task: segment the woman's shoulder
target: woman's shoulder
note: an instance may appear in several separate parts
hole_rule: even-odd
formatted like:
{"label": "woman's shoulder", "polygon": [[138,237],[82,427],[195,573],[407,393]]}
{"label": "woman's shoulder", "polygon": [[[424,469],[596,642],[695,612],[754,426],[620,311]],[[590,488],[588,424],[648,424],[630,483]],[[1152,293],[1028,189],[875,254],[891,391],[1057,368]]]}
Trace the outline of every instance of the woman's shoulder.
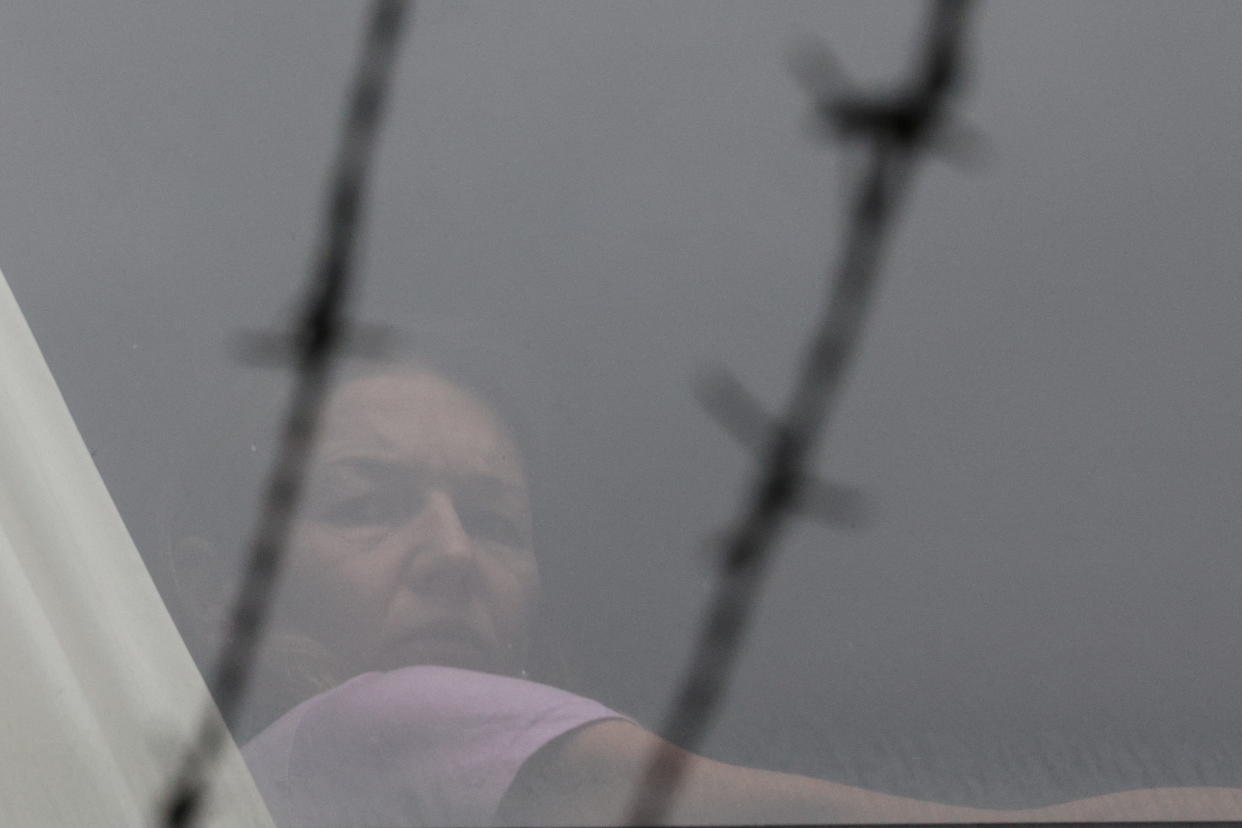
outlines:
{"label": "woman's shoulder", "polygon": [[[411,822],[489,823],[499,802],[523,763],[547,743],[584,724],[618,716],[603,705],[560,689],[522,679],[439,666],[415,666],[387,672],[363,674],[299,705],[252,740],[243,750],[265,794],[277,801],[272,810],[306,812],[332,798],[331,808],[365,809],[370,816]],[[312,824],[291,817],[290,824]]]}
{"label": "woman's shoulder", "polygon": [[300,705],[290,713],[300,731],[325,727],[359,736],[369,734],[377,740],[398,739],[401,746],[412,746],[408,738],[414,734],[430,737],[441,736],[460,741],[464,729],[477,733],[498,726],[509,730],[547,728],[563,721],[616,717],[616,713],[600,703],[558,688],[521,678],[422,664],[391,671],[362,674]]}

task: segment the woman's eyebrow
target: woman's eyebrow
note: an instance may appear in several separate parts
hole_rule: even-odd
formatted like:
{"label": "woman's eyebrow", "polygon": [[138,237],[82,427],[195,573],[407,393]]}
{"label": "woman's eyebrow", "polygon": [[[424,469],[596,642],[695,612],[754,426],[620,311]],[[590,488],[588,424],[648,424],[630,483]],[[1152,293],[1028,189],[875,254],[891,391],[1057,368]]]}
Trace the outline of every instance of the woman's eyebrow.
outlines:
{"label": "woman's eyebrow", "polygon": [[502,475],[483,472],[473,472],[462,476],[457,483],[459,494],[476,502],[497,502],[516,506],[524,502],[525,488],[521,484]]}
{"label": "woman's eyebrow", "polygon": [[418,470],[409,468],[408,464],[378,457],[347,455],[325,461],[324,472],[326,476],[340,476],[364,478],[375,483],[397,483],[416,474]]}
{"label": "woman's eyebrow", "polygon": [[[323,475],[329,478],[359,478],[376,485],[410,485],[435,473],[423,464],[406,460],[397,461],[380,456],[347,454],[327,460],[324,464]],[[458,495],[477,503],[494,502],[520,507],[525,501],[525,485],[501,473],[482,470],[446,474]]]}

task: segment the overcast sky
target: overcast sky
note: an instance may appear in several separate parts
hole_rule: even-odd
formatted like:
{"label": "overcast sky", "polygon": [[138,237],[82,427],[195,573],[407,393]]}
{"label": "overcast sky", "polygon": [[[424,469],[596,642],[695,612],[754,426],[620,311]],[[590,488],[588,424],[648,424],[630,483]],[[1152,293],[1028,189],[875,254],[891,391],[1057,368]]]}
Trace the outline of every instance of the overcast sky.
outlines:
{"label": "overcast sky", "polygon": [[[929,162],[899,224],[876,310],[818,467],[824,477],[863,489],[875,507],[871,525],[849,529],[800,521],[784,541],[728,705],[707,750],[717,757],[975,804],[1025,804],[1152,783],[1237,784],[1242,754],[1242,670],[1238,665],[1242,460],[1240,425],[1242,194],[1242,6],[1232,2],[984,2],[971,28],[972,79],[958,110],[989,147],[978,169]],[[550,614],[562,628],[579,689],[654,726],[667,703],[712,579],[708,544],[738,505],[754,463],[696,407],[690,381],[703,366],[726,364],[774,410],[783,403],[835,256],[853,156],[818,142],[783,55],[800,35],[823,37],[861,84],[901,78],[923,19],[923,6],[904,2],[502,2],[421,3],[402,60],[369,217],[357,319],[391,325],[411,341],[420,330],[475,332],[515,354],[546,444],[554,543],[543,552]],[[168,483],[215,449],[192,435],[248,376],[228,348],[237,331],[281,325],[301,287],[364,4],[339,0],[163,0],[8,0],[0,14],[0,263],[143,552],[167,540]]]}

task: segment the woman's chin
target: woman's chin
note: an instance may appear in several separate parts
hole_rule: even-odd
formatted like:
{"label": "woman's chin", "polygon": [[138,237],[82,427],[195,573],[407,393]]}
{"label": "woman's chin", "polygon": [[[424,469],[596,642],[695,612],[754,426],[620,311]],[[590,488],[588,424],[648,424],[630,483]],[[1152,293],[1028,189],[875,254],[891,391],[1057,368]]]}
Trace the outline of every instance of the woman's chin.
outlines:
{"label": "woman's chin", "polygon": [[401,646],[387,649],[377,665],[382,670],[392,670],[410,666],[429,665],[442,666],[489,673],[508,673],[506,666],[489,650],[472,641],[453,639],[436,639],[404,642]]}

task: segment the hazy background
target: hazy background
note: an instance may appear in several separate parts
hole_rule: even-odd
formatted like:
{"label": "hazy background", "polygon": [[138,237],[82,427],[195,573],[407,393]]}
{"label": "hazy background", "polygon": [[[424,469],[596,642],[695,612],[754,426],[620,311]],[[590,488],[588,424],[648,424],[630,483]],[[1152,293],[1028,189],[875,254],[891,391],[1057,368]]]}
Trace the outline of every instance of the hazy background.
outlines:
{"label": "hazy background", "polygon": [[[1240,423],[1242,196],[1242,5],[1118,2],[984,2],[972,26],[973,79],[961,112],[990,139],[989,164],[976,172],[930,163],[907,207],[866,340],[819,466],[824,476],[865,490],[878,510],[872,526],[850,530],[800,521],[784,542],[726,709],[706,750],[715,757],[977,805],[1024,805],[1149,784],[1242,784],[1242,669],[1238,661],[1242,463]],[[797,35],[822,35],[860,81],[902,77],[925,7],[907,2],[502,2],[422,2],[404,53],[378,171],[355,318],[411,331],[483,331],[517,355],[546,441],[543,482],[554,492],[544,559],[550,616],[562,630],[576,688],[655,726],[680,670],[712,578],[706,544],[736,509],[754,464],[693,403],[689,380],[706,364],[725,363],[774,408],[782,405],[835,255],[850,166],[844,153],[817,143],[783,53]],[[239,330],[281,325],[300,290],[365,4],[338,0],[8,0],[0,14],[0,261],[131,530],[147,555],[176,534],[169,499],[222,449],[195,427],[221,419],[249,374],[228,348]]]}

